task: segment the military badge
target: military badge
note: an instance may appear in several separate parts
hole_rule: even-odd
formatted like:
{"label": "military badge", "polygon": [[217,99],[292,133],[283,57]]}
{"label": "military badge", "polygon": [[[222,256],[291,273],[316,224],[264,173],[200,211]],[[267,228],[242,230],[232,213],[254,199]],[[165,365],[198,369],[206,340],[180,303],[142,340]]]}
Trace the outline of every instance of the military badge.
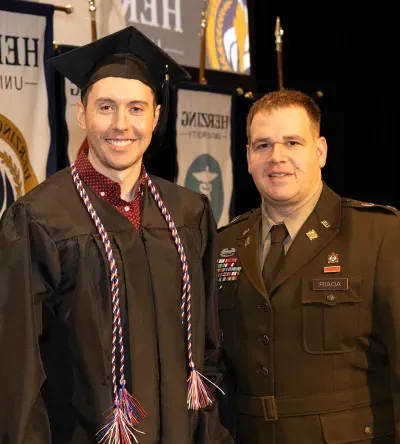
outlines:
{"label": "military badge", "polygon": [[[220,252],[220,257],[217,262],[217,278],[218,282],[232,281],[236,281],[238,278],[242,267],[238,263],[238,258],[234,255],[236,251],[234,248],[225,248]],[[223,255],[227,253],[232,255],[229,257]]]}
{"label": "military badge", "polygon": [[224,258],[227,257],[231,257],[235,255],[236,249],[234,248],[225,248],[220,252],[220,256]]}
{"label": "military badge", "polygon": [[336,253],[333,252],[328,255],[328,263],[330,264],[339,263],[339,255]]}
{"label": "military badge", "polygon": [[311,241],[317,239],[319,237],[317,233],[314,229],[311,230],[306,233],[307,236]]}
{"label": "military badge", "polygon": [[331,265],[334,264],[338,264],[339,262],[339,254],[333,252],[329,254],[327,259],[329,266],[324,266],[324,273],[337,273],[341,271],[341,266],[339,265]]}

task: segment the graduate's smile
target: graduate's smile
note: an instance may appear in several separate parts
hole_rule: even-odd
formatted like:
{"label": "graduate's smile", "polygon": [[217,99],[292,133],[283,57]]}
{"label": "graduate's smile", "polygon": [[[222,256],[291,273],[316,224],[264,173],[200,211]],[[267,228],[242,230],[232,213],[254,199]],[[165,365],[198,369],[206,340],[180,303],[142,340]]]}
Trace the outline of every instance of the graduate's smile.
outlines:
{"label": "graduate's smile", "polygon": [[117,138],[113,139],[105,139],[108,144],[111,145],[114,150],[116,149],[117,151],[122,150],[127,147],[134,143],[136,139],[124,139]]}

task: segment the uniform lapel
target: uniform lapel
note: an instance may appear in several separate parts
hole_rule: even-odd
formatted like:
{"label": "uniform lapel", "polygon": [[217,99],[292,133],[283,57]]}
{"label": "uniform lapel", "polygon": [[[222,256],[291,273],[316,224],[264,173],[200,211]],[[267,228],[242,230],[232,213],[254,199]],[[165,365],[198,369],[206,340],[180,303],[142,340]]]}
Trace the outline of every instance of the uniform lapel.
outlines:
{"label": "uniform lapel", "polygon": [[265,299],[269,300],[265,285],[262,276],[259,257],[260,234],[261,222],[261,212],[258,208],[249,219],[248,229],[244,230],[236,240],[235,245],[241,264],[250,282],[260,293]]}
{"label": "uniform lapel", "polygon": [[324,184],[321,196],[314,210],[307,219],[295,238],[287,254],[283,265],[272,284],[271,291],[272,292],[295,273],[303,266],[312,260],[335,236],[339,230],[340,217],[341,213],[341,198],[328,187]]}

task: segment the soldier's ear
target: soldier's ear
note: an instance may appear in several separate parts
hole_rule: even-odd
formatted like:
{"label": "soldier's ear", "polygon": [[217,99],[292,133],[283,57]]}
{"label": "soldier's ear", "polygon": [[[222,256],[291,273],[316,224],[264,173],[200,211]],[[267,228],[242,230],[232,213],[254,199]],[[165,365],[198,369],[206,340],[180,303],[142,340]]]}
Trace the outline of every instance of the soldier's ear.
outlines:
{"label": "soldier's ear", "polygon": [[248,167],[248,173],[251,174],[252,174],[251,168],[250,157],[250,146],[248,143],[246,146],[246,156]]}
{"label": "soldier's ear", "polygon": [[328,148],[327,143],[325,137],[320,137],[317,141],[317,150],[318,160],[320,168],[322,168],[325,166],[327,158],[327,152]]}

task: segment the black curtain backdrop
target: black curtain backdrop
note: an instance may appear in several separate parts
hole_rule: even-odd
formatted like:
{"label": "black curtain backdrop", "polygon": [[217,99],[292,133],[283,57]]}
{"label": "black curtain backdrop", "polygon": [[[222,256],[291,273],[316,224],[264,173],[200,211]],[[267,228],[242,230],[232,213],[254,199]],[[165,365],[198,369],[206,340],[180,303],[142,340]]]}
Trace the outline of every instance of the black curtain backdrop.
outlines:
{"label": "black curtain backdrop", "polygon": [[274,36],[275,19],[279,14],[284,32],[283,48],[284,84],[286,88],[300,89],[315,97],[316,91],[322,91],[323,95],[319,102],[322,112],[322,133],[328,140],[328,162],[323,171],[324,180],[339,194],[357,199],[400,207],[399,176],[399,154],[397,137],[398,101],[398,73],[395,67],[399,46],[398,20],[394,5],[385,0],[378,2],[366,1],[362,2],[309,0],[305,2],[257,0],[249,0],[253,75],[257,91],[265,92],[277,89],[276,60]]}

